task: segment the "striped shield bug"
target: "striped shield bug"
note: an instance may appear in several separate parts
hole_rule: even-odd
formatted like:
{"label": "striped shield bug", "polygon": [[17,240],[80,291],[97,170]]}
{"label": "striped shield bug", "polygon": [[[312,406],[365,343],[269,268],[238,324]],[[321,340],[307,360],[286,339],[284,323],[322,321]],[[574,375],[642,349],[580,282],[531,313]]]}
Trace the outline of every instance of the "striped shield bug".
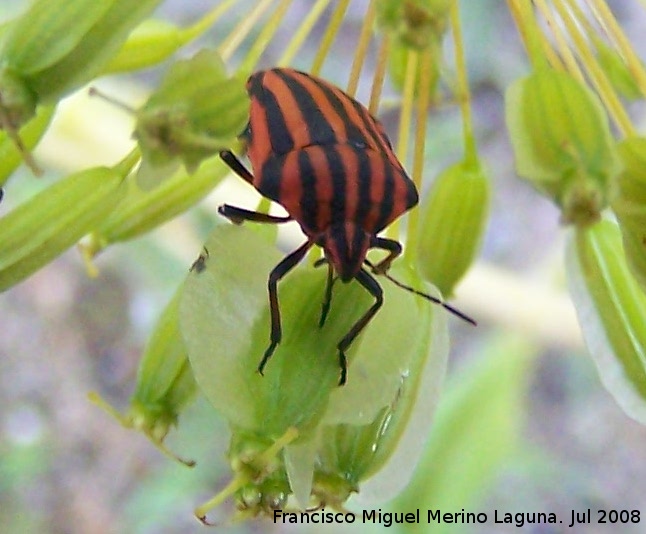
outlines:
{"label": "striped shield bug", "polygon": [[[316,264],[328,264],[328,277],[319,326],[324,325],[330,306],[333,282],[339,277],[344,284],[355,279],[375,298],[375,302],[354,324],[337,345],[340,370],[339,386],[345,384],[347,371],[346,350],[383,305],[383,291],[372,274],[385,275],[399,286],[443,306],[452,313],[473,324],[473,320],[439,299],[415,290],[391,278],[387,273],[392,261],[403,252],[399,241],[377,236],[386,226],[417,204],[418,194],[415,186],[396,157],[383,127],[364,106],[340,89],[317,77],[286,67],[252,73],[246,84],[251,101],[249,122],[241,136],[246,143],[253,174],[229,151],[220,152],[221,158],[235,173],[252,185],[264,196],[283,206],[289,215],[281,217],[247,210],[226,204],[219,207],[219,213],[238,225],[245,220],[268,223],[298,222],[308,240],[284,258],[270,273],[268,283],[271,318],[270,343],[257,369],[261,373],[281,340],[282,335],[277,283],[303,259],[309,249],[315,245],[322,247],[325,257]],[[375,265],[365,258],[371,248],[386,250],[387,256]]]}

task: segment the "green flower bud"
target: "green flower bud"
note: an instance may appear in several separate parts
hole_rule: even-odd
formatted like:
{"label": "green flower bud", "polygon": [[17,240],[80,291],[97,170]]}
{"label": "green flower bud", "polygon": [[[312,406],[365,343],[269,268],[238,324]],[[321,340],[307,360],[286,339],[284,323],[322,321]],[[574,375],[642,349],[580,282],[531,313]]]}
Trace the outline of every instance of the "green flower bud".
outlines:
{"label": "green flower bud", "polygon": [[190,466],[194,462],[182,460],[173,454],[163,445],[163,441],[171,428],[177,425],[179,414],[195,396],[197,389],[179,327],[179,301],[180,291],[178,291],[162,313],[149,340],[139,365],[136,388],[131,400],[129,410],[122,416],[95,394],[90,395],[92,400],[118,419],[124,427],[134,429],[143,433],[164,453]]}
{"label": "green flower bud", "polygon": [[607,117],[599,100],[590,90],[565,73],[548,70],[544,70],[517,81],[506,91],[506,119],[515,155],[517,173],[562,207],[562,222],[583,226],[596,222],[614,194],[614,184],[621,167],[610,132]]}
{"label": "green flower bud", "polygon": [[18,127],[33,115],[37,104],[55,102],[67,93],[92,79],[119,49],[133,28],[159,5],[159,0],[144,0],[133,4],[130,0],[35,0],[23,14],[9,24],[5,31],[0,49],[0,104],[14,127]]}
{"label": "green flower bud", "polygon": [[227,9],[226,5],[220,4],[195,23],[188,27],[181,28],[164,21],[151,19],[143,21],[130,35],[119,51],[102,71],[103,74],[137,70],[156,65],[166,59],[183,46],[200,36],[211,27],[212,23]]}
{"label": "green flower bud", "polygon": [[633,137],[619,143],[618,148],[625,170],[619,175],[619,192],[612,205],[614,211],[618,219],[623,239],[623,243],[629,267],[641,287],[643,292],[646,293],[646,137]]}
{"label": "green flower bud", "polygon": [[201,161],[221,149],[229,147],[236,143],[237,137],[243,129],[248,118],[249,101],[244,88],[244,82],[236,77],[227,78],[226,69],[217,52],[208,50],[203,50],[190,59],[177,62],[170,69],[157,90],[137,113],[137,123],[135,135],[140,144],[144,160],[151,167],[160,167],[180,159],[189,171],[194,170]]}
{"label": "green flower bud", "polygon": [[0,292],[21,281],[62,253],[102,223],[126,193],[122,183],[136,161],[135,157],[130,156],[114,168],[100,167],[78,172],[63,179],[24,203],[0,219]]}
{"label": "green flower bud", "polygon": [[489,179],[478,163],[474,164],[460,162],[445,169],[436,180],[421,207],[420,233],[417,248],[418,269],[421,275],[436,286],[445,297],[450,297],[455,287],[473,262],[480,247],[486,224],[489,208],[490,186]]}
{"label": "green flower bud", "polygon": [[587,229],[578,230],[568,243],[567,256],[568,282],[586,344],[597,368],[602,383],[628,415],[646,425],[646,296],[632,275],[625,259],[619,228],[615,223],[605,220]]}
{"label": "green flower bud", "polygon": [[110,244],[131,239],[144,234],[182,213],[206,196],[228,173],[228,169],[217,155],[203,162],[195,173],[191,175],[181,168],[171,177],[152,190],[143,190],[138,186],[138,181],[134,175],[129,176],[126,181],[127,192],[124,199],[116,208],[91,235],[88,243],[83,244],[89,257],[94,256]]}
{"label": "green flower bud", "polygon": [[377,5],[377,18],[379,25],[387,31],[393,33],[396,39],[406,46],[418,49],[427,48],[431,42],[439,42],[447,27],[452,4],[454,0],[410,0],[403,2],[399,0],[381,0]]}

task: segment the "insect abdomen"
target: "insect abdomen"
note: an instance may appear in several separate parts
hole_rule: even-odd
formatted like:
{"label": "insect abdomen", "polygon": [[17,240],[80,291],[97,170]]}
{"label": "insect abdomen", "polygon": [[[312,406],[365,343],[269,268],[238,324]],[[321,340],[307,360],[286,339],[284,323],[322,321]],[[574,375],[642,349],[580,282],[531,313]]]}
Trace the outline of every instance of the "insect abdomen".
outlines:
{"label": "insect abdomen", "polygon": [[278,157],[270,158],[262,168],[262,179],[259,190],[269,198],[281,204],[295,220],[299,221],[307,235],[315,235],[334,223],[352,221],[369,233],[377,233],[400,215],[415,205],[418,199],[416,190],[412,182],[396,168],[380,153],[351,146],[345,145],[312,146]]}

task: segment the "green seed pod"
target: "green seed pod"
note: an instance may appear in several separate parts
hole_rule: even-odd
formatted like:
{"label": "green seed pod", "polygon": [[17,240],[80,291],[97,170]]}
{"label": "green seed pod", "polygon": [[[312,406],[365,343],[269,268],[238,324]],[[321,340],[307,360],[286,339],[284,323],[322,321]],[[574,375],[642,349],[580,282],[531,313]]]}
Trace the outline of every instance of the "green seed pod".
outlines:
{"label": "green seed pod", "polygon": [[134,29],[120,50],[102,70],[102,74],[131,71],[137,70],[157,65],[169,57],[180,48],[200,36],[210,28],[215,19],[228,7],[220,4],[191,26],[184,28],[180,28],[165,21],[152,19],[144,21]]}
{"label": "green seed pod", "polygon": [[646,425],[646,295],[641,291],[626,262],[618,226],[613,222],[605,220],[587,229],[580,230],[568,241],[567,258],[568,282],[586,344],[597,368],[602,383],[628,415]]}
{"label": "green seed pod", "polygon": [[33,115],[37,104],[51,103],[95,77],[122,45],[133,28],[154,10],[161,0],[144,0],[134,3],[128,0],[35,0],[24,13],[7,26],[0,48],[0,102],[13,127],[18,127]]}
{"label": "green seed pod", "polygon": [[433,42],[439,43],[447,28],[451,6],[454,0],[412,0],[404,2],[400,0],[383,0],[377,3],[377,19],[380,26],[394,35],[399,42],[408,47],[418,49],[426,48]]}
{"label": "green seed pod", "polygon": [[91,399],[117,418],[124,427],[134,429],[143,433],[164,453],[188,465],[193,465],[193,462],[182,460],[173,454],[163,445],[163,441],[171,428],[176,425],[181,412],[194,398],[197,390],[185,347],[179,329],[179,301],[180,291],[178,291],[162,313],[155,327],[142,356],[138,370],[136,389],[131,399],[129,409],[125,415],[121,415],[103,401],[96,395],[92,395]]}
{"label": "green seed pod", "polygon": [[517,172],[561,207],[563,222],[583,226],[599,220],[600,214],[613,197],[616,177],[622,168],[610,132],[607,117],[599,100],[590,90],[565,73],[548,70],[543,70],[515,82],[506,92],[506,119],[515,155]]}
{"label": "green seed pod", "polygon": [[180,159],[189,171],[195,170],[200,162],[219,150],[234,145],[248,118],[249,101],[244,88],[244,82],[236,77],[227,77],[225,65],[216,51],[203,50],[190,59],[177,62],[169,70],[158,89],[137,113],[137,123],[135,135],[141,147],[144,161],[152,168],[169,165],[172,161]]}
{"label": "green seed pod", "polygon": [[611,205],[618,219],[623,239],[623,243],[628,264],[642,289],[646,294],[646,137],[634,137],[623,140],[618,146],[620,156],[624,165],[624,170],[619,177],[619,193]]}
{"label": "green seed pod", "polygon": [[445,297],[450,297],[459,281],[473,262],[478,251],[484,234],[489,209],[490,187],[489,179],[479,164],[470,164],[460,162],[445,169],[435,181],[426,199],[421,206],[420,233],[417,245],[417,257],[419,272],[427,280],[433,283]]}
{"label": "green seed pod", "polygon": [[[331,402],[321,429],[312,491],[320,503],[343,503],[350,492],[358,491],[361,503],[389,501],[404,488],[412,476],[428,434],[444,377],[448,353],[447,321],[443,311],[424,304],[418,310],[418,324],[408,332],[408,346],[404,349],[410,356],[408,368],[401,370],[399,387],[388,403],[379,410],[368,424],[325,424],[339,422],[338,403]],[[414,297],[405,293],[399,294],[393,292],[389,297],[409,301],[409,306],[415,307]],[[350,406],[355,399],[344,398],[344,391],[333,393]],[[358,357],[369,354],[362,345]],[[402,308],[395,303],[391,311],[396,312]],[[392,323],[392,318],[386,317],[384,324]]]}
{"label": "green seed pod", "polygon": [[135,157],[129,157],[114,168],[100,167],[78,172],[63,179],[24,203],[0,219],[0,292],[21,281],[62,253],[102,223],[123,197],[125,192],[122,182],[136,161]]}
{"label": "green seed pod", "polygon": [[[322,477],[332,481],[335,466],[316,471],[320,428],[342,425],[361,427],[373,426],[365,440],[378,440],[377,451],[362,450],[369,456],[356,459],[358,481],[380,470],[391,456],[409,418],[413,399],[421,391],[437,393],[437,387],[421,388],[418,371],[429,355],[428,331],[436,309],[426,301],[383,280],[384,306],[348,351],[348,383],[339,388],[338,343],[372,303],[370,295],[358,284],[337,284],[334,289],[331,309],[324,327],[318,328],[326,279],[325,272],[311,267],[298,267],[280,283],[279,292],[283,338],[261,376],[256,370],[269,341],[269,313],[266,288],[268,274],[280,259],[280,254],[258,234],[243,227],[223,225],[216,228],[205,244],[209,253],[190,274],[184,285],[180,324],[198,385],[219,413],[230,422],[234,436],[251,435],[265,443],[273,442],[293,429],[298,433],[298,440],[284,445],[283,464],[276,468],[277,479],[287,476],[289,487],[301,506],[307,506],[311,495],[342,503],[351,492],[345,485],[332,495],[329,488],[322,493]],[[375,430],[383,420],[385,408],[391,409],[396,398],[404,399],[390,416],[391,426],[388,432]],[[441,380],[443,367],[438,364],[433,375],[436,380]],[[426,417],[431,403],[422,402]]]}
{"label": "green seed pod", "polygon": [[126,196],[113,212],[91,234],[89,242],[84,244],[89,257],[94,256],[110,244],[131,239],[144,234],[182,213],[206,196],[227,174],[228,169],[221,161],[219,157],[215,156],[205,161],[194,174],[190,175],[182,168],[171,177],[152,190],[143,190],[138,186],[138,181],[133,174],[126,179]]}

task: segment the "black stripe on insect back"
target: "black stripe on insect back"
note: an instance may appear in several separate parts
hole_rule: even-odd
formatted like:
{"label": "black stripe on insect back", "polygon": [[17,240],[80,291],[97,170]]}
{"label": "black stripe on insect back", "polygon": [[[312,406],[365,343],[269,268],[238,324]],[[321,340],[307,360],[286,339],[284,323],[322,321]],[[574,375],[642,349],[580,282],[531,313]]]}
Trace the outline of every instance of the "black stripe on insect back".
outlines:
{"label": "black stripe on insect back", "polygon": [[282,176],[285,159],[284,157],[271,157],[264,162],[261,171],[262,180],[257,189],[262,193],[262,195],[278,203],[281,203],[281,192]]}
{"label": "black stripe on insect back", "polygon": [[342,102],[335,92],[329,87],[322,84],[317,84],[326,97],[331,106],[345,125],[348,141],[354,146],[358,148],[365,148],[370,144],[369,141],[361,131],[350,118]]}
{"label": "black stripe on insect back", "polygon": [[358,200],[357,211],[355,217],[355,221],[361,228],[370,210],[371,203],[372,171],[366,150],[354,148],[358,163],[358,176],[348,178],[358,180]]}
{"label": "black stripe on insect back", "polygon": [[302,194],[300,202],[301,212],[301,224],[310,231],[320,230],[317,223],[318,211],[318,203],[316,193],[316,186],[317,178],[309,156],[306,151],[301,150],[298,154],[298,163],[300,178],[302,186]]}
{"label": "black stripe on insect back", "polygon": [[267,127],[270,132],[270,141],[273,153],[279,155],[286,154],[294,149],[294,140],[286,124],[284,117],[277,100],[274,94],[265,87],[257,76],[253,76],[250,80],[249,94],[257,98],[262,106],[265,112]]}
{"label": "black stripe on insect back", "polygon": [[297,80],[293,78],[280,69],[273,71],[283,80],[292,94],[307,126],[311,145],[327,145],[335,143],[337,139],[335,132],[321,111],[319,106],[308,90]]}
{"label": "black stripe on insect back", "polygon": [[365,107],[355,100],[351,100],[351,102],[357,113],[357,114],[363,118],[363,124],[373,138],[374,140],[373,144],[379,147],[381,152],[391,154],[392,152],[392,147],[390,141],[381,134],[376,127],[375,119],[370,114]]}
{"label": "black stripe on insect back", "polygon": [[395,182],[394,169],[389,160],[385,155],[383,155],[384,179],[384,189],[380,204],[379,216],[375,233],[379,232],[386,226],[393,211],[393,200],[395,188]]}
{"label": "black stripe on insect back", "polygon": [[328,163],[329,173],[332,180],[332,188],[333,192],[331,206],[331,218],[333,223],[342,222],[346,220],[345,208],[346,204],[346,183],[348,178],[345,166],[342,158],[339,154],[335,145],[325,146],[325,155]]}

